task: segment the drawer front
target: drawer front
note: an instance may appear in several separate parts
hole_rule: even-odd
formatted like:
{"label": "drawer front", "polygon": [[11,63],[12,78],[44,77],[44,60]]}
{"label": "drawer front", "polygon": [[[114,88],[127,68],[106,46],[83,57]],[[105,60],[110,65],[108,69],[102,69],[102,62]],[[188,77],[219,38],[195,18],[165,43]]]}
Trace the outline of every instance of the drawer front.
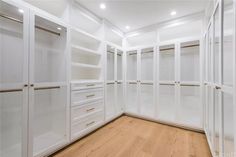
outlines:
{"label": "drawer front", "polygon": [[72,94],[72,106],[81,105],[85,103],[91,102],[97,100],[102,99],[103,97],[103,90],[101,89],[93,89],[93,90],[77,91],[73,91]]}
{"label": "drawer front", "polygon": [[76,122],[72,123],[71,130],[72,138],[74,138],[80,135],[80,133],[90,129],[91,128],[97,125],[98,124],[103,122],[104,112],[102,111],[96,113],[81,119]]}
{"label": "drawer front", "polygon": [[103,101],[99,101],[90,103],[80,106],[75,106],[71,108],[71,118],[72,122],[75,122],[79,120],[80,118],[92,113],[103,110]]}
{"label": "drawer front", "polygon": [[71,85],[71,89],[72,91],[77,90],[92,89],[99,88],[103,88],[103,83],[101,82],[95,82],[93,83],[72,83]]}

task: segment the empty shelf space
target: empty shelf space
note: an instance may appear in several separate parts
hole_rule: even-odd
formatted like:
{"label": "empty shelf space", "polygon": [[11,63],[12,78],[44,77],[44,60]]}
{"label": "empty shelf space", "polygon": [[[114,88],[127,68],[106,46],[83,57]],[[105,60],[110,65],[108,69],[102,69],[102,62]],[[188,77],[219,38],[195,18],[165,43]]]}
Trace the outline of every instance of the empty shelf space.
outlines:
{"label": "empty shelf space", "polygon": [[71,47],[72,51],[72,53],[76,53],[84,55],[90,55],[101,56],[101,54],[97,51],[87,48],[85,48],[81,46],[76,45],[72,45]]}

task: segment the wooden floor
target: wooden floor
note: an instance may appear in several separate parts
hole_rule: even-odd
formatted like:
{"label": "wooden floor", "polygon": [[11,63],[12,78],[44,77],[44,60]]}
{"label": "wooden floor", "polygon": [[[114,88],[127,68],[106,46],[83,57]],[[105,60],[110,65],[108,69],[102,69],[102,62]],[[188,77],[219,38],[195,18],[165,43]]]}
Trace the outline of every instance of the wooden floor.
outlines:
{"label": "wooden floor", "polygon": [[211,157],[208,145],[204,134],[198,133],[164,125],[135,118],[124,116],[114,121],[90,135],[71,145],[58,153],[53,155],[55,157]]}

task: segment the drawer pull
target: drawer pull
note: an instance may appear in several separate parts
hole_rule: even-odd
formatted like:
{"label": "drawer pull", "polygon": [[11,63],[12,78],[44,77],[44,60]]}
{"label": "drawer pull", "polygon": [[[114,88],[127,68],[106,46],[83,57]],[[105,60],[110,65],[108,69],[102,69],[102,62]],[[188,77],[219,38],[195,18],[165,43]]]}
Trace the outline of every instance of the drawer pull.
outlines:
{"label": "drawer pull", "polygon": [[90,86],[95,86],[95,84],[89,84],[85,85],[89,87]]}
{"label": "drawer pull", "polygon": [[87,112],[92,111],[96,108],[91,108],[86,110]]}
{"label": "drawer pull", "polygon": [[89,126],[95,123],[95,121],[93,121],[91,122],[86,124],[86,126]]}
{"label": "drawer pull", "polygon": [[94,95],[96,94],[93,94],[85,96],[88,98],[96,96]]}

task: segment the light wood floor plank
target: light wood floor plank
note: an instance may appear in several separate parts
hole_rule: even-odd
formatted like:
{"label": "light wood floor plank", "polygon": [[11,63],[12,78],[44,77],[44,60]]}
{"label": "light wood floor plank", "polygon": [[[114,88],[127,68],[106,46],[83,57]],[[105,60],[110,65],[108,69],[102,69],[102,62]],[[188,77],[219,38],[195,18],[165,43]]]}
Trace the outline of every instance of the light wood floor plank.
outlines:
{"label": "light wood floor plank", "polygon": [[126,116],[123,116],[118,119],[112,122],[93,133],[55,154],[51,157],[211,157],[208,145],[204,134],[194,132],[153,122],[147,121]]}

